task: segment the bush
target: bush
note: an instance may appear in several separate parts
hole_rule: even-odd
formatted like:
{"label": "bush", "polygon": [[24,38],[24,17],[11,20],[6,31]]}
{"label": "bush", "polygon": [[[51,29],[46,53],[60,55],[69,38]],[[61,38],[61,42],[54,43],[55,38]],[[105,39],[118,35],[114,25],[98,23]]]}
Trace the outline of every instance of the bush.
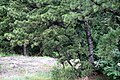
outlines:
{"label": "bush", "polygon": [[119,80],[120,78],[120,70],[118,65],[111,61],[99,61],[99,64],[97,69],[102,72],[102,73],[106,75],[112,80]]}
{"label": "bush", "polygon": [[69,67],[63,68],[54,67],[52,71],[51,70],[52,76],[52,80],[75,80],[75,78],[77,78],[76,72],[73,68]]}
{"label": "bush", "polygon": [[110,55],[113,55],[111,56],[111,60],[103,59],[100,60],[96,62],[98,64],[97,69],[102,72],[102,73],[106,75],[112,80],[120,80],[120,52],[117,50],[113,51]]}
{"label": "bush", "polygon": [[90,75],[94,70],[92,66],[89,62],[85,61],[82,61],[84,62],[80,62],[82,63],[81,68],[79,72],[81,73],[80,77],[84,77]]}

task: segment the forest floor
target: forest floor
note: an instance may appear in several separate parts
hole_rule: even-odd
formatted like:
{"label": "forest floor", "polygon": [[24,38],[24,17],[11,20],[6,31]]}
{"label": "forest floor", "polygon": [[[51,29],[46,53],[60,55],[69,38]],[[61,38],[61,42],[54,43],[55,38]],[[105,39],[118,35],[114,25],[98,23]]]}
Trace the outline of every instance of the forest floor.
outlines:
{"label": "forest floor", "polygon": [[0,57],[0,80],[4,78],[10,78],[7,80],[13,80],[13,77],[18,76],[22,76],[23,74],[23,76],[29,73],[30,74],[42,72],[46,72],[46,73],[50,71],[51,69],[52,71],[52,67],[56,65],[57,65],[57,59],[48,57],[35,57],[19,56],[10,56],[8,57]]}

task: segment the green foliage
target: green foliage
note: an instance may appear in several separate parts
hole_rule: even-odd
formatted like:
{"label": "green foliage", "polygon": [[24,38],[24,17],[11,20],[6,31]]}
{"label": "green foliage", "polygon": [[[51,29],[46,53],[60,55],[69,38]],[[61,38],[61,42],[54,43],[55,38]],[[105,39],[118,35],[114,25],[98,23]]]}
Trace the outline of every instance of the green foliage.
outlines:
{"label": "green foliage", "polygon": [[91,64],[86,61],[84,62],[82,62],[81,67],[81,71],[80,69],[81,75],[79,76],[84,77],[87,75],[90,75],[94,70]]}
{"label": "green foliage", "polygon": [[62,68],[57,67],[53,68],[53,70],[51,71],[52,77],[51,75],[52,79],[53,80],[75,80],[77,78],[76,71],[72,68],[68,67],[64,69]]}
{"label": "green foliage", "polygon": [[120,70],[119,59],[117,58],[120,58],[120,52],[118,50],[114,50],[116,51],[112,51],[114,52],[110,55],[112,55],[112,59],[110,60],[102,60],[98,61],[98,67],[97,65],[98,68],[97,69],[102,72],[108,76],[113,80],[119,80],[120,74]]}
{"label": "green foliage", "polygon": [[107,64],[101,63],[100,67],[102,67],[98,69],[102,71],[100,72],[102,72],[108,76],[110,77],[108,78],[111,78],[113,80],[119,80],[120,73],[119,66],[118,65],[108,61],[109,62],[105,61]]}
{"label": "green foliage", "polygon": [[11,56],[16,56],[17,54],[5,53],[0,53],[0,57]]}
{"label": "green foliage", "polygon": [[[80,59],[83,63],[87,61],[88,61],[89,47],[89,46],[86,33],[86,26],[84,25],[84,21],[87,20],[89,24],[94,47],[94,56],[95,61],[103,61],[107,62],[107,63],[112,61],[112,63],[108,63],[114,67],[108,66],[101,66],[101,70],[104,70],[104,67],[107,67],[103,73],[108,74],[113,72],[114,73],[107,76],[113,76],[113,75],[117,76],[119,72],[116,72],[116,69],[115,64],[119,63],[120,61],[114,59],[119,59],[120,45],[120,11],[119,9],[120,5],[120,1],[118,0],[0,0],[0,52],[9,53],[16,53],[23,54],[23,48],[25,48],[27,53],[27,54],[38,55],[44,55],[49,56],[56,57],[63,60],[64,63],[67,60],[76,59]],[[92,67],[84,64],[82,64],[82,66],[86,66],[85,70],[80,72],[87,75],[85,72],[90,71],[88,70]],[[113,70],[109,72],[109,67]],[[113,52],[116,51],[117,49],[117,52]],[[106,62],[105,65],[107,65]]]}

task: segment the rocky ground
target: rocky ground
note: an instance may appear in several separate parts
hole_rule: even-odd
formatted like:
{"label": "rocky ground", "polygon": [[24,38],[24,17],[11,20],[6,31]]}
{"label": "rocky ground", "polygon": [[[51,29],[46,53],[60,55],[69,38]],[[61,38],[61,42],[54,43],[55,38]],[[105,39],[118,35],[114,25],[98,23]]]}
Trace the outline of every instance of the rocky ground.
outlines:
{"label": "rocky ground", "polygon": [[0,78],[5,77],[19,76],[24,75],[28,73],[36,73],[41,71],[45,72],[49,72],[52,68],[53,66],[57,65],[57,59],[52,58],[48,57],[34,57],[20,56],[12,56],[10,57],[0,57]]}

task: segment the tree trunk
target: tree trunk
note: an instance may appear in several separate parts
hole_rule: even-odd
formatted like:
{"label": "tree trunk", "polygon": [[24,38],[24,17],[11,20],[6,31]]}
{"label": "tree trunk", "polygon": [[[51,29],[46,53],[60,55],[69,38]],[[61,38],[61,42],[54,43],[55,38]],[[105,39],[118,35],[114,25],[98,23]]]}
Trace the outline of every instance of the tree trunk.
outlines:
{"label": "tree trunk", "polygon": [[88,48],[89,52],[89,56],[88,54],[89,60],[89,61],[93,66],[94,64],[94,59],[93,54],[94,56],[93,49],[93,44],[91,32],[89,23],[87,22],[89,21],[86,21],[84,22],[86,35],[87,37],[88,46],[89,50]]}
{"label": "tree trunk", "polygon": [[24,49],[24,55],[27,56],[27,48],[26,50],[27,45],[25,44],[23,45]]}

